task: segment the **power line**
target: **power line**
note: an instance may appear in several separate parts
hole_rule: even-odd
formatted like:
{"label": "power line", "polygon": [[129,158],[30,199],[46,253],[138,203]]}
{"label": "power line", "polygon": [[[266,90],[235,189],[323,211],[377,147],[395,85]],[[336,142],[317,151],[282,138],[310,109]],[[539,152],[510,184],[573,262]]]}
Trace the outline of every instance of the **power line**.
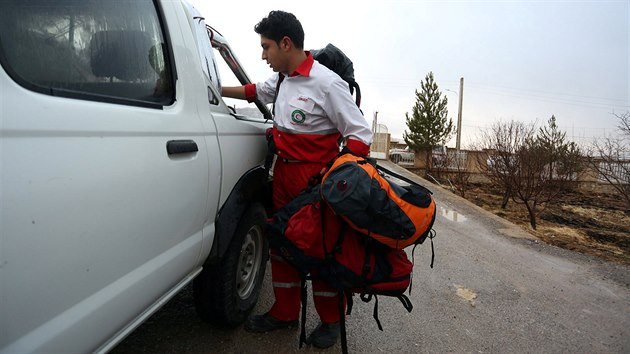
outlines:
{"label": "power line", "polygon": [[623,103],[628,103],[628,99],[616,98],[610,98],[598,96],[589,96],[580,94],[566,93],[561,93],[541,90],[535,89],[527,89],[511,87],[507,86],[495,85],[491,85],[480,83],[476,83],[474,82],[469,84],[471,86],[477,86],[485,88],[494,89],[508,90],[515,91],[522,91],[527,94],[536,95],[547,95],[570,96],[579,98],[594,99],[598,100],[619,101]]}
{"label": "power line", "polygon": [[[542,102],[557,103],[573,106],[594,107],[628,110],[630,106],[627,99],[583,95],[571,93],[567,93],[553,92],[541,90],[516,88],[497,85],[491,85],[471,82],[466,85],[482,91],[487,94],[505,96]],[[403,88],[412,87],[417,90],[419,86],[419,82],[415,80],[390,80],[377,78],[363,80],[363,85],[372,83],[379,87],[396,87]],[[474,89],[468,93],[473,95],[478,92]]]}
{"label": "power line", "polygon": [[[489,94],[496,95],[505,96],[536,101],[542,102],[557,103],[574,106],[578,106],[610,108],[621,108],[626,109],[630,107],[629,105],[620,104],[609,102],[598,102],[579,100],[571,98],[564,98],[560,97],[556,98],[542,95],[542,94],[513,93],[509,92],[503,92],[499,89],[487,88],[481,88],[481,90]],[[592,98],[591,99],[614,101],[620,101],[622,100],[616,99]],[[556,95],[560,96],[561,94]]]}

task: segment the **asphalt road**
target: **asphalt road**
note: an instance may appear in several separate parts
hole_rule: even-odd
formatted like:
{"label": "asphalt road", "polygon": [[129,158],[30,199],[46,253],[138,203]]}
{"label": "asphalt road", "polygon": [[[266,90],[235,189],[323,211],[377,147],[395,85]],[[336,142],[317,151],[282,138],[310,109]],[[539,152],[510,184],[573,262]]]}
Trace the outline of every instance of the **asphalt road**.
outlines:
{"label": "asphalt road", "polygon": [[[379,331],[372,317],[373,303],[365,304],[356,299],[353,312],[347,319],[349,352],[439,353],[452,352],[630,353],[630,267],[618,265],[561,249],[539,242],[517,227],[448,192],[419,179],[421,183],[433,190],[439,211],[434,228],[438,233],[434,243],[436,256],[434,269],[429,268],[431,253],[428,242],[416,249],[413,284],[410,297],[415,308],[408,314],[396,299],[379,298],[379,316],[385,331]],[[240,327],[231,330],[203,323],[195,315],[190,287],[182,292],[114,349],[112,353],[272,353],[317,352],[313,347],[298,348],[299,330],[289,330],[261,335],[247,333]],[[268,275],[256,313],[267,311],[273,301]],[[307,329],[312,329],[318,323],[310,300]],[[340,352],[338,344],[325,352]],[[414,176],[400,168],[401,173]]]}

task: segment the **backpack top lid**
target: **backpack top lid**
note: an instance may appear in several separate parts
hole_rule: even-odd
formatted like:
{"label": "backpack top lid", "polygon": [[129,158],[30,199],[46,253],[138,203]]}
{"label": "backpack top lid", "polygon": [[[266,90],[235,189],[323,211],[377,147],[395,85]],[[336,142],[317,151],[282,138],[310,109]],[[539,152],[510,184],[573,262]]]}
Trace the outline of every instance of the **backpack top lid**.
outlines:
{"label": "backpack top lid", "polygon": [[377,171],[376,167],[363,158],[350,154],[344,154],[336,159],[330,168],[322,178],[321,187],[322,199],[353,228],[366,235],[392,248],[401,249],[414,244],[422,243],[429,235],[434,222],[436,209],[434,201],[429,190],[415,183],[409,186],[400,186],[388,180]]}
{"label": "backpack top lid", "polygon": [[311,50],[314,59],[336,73],[345,81],[349,83],[351,94],[353,93],[353,85],[350,83],[355,83],[353,64],[351,60],[339,49],[332,44],[328,43],[325,48],[315,50]]}

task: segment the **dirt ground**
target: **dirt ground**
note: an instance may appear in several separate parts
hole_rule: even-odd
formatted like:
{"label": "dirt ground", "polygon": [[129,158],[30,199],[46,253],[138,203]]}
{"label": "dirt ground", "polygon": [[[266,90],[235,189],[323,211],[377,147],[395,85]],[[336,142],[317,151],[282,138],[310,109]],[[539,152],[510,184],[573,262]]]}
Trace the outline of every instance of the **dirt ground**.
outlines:
{"label": "dirt ground", "polygon": [[627,211],[627,207],[619,197],[613,194],[572,192],[565,193],[556,201],[547,204],[537,218],[537,229],[533,230],[529,224],[528,213],[523,205],[510,201],[505,209],[501,209],[501,190],[488,184],[474,184],[465,193],[466,199],[485,209],[522,227],[546,243],[620,263],[630,264],[630,215]]}

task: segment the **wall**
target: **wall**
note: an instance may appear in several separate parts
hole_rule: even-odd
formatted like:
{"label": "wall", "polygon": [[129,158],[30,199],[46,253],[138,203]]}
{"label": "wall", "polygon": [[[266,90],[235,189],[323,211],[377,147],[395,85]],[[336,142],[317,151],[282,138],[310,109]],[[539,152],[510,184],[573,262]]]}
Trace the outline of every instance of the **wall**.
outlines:
{"label": "wall", "polygon": [[[482,151],[460,150],[460,154],[467,156],[461,170],[471,174],[469,181],[473,183],[491,183],[485,173],[485,166],[492,151],[486,150]],[[585,159],[584,163],[585,171],[579,175],[577,181],[579,189],[588,191],[610,193],[616,193],[615,189],[607,183],[599,179],[597,171],[588,165]],[[403,166],[418,174],[424,174],[426,152],[416,152],[413,166]],[[432,174],[438,176],[442,173],[456,172],[458,169],[457,163],[453,163],[443,168],[432,168]],[[447,156],[451,157],[457,154],[455,148],[448,148]]]}

